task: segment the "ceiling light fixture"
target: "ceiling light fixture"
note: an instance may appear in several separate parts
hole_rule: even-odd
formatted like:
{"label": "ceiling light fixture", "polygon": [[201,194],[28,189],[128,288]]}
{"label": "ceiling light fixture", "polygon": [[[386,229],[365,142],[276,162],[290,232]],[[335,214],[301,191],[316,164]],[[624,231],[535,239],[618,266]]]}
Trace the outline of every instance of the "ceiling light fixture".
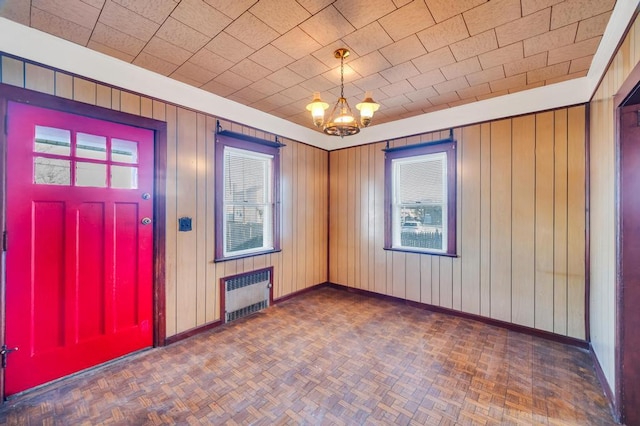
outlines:
{"label": "ceiling light fixture", "polygon": [[[341,60],[340,72],[341,74],[341,88],[340,97],[333,108],[326,125],[323,128],[323,132],[329,135],[342,137],[357,134],[360,130],[360,126],[367,127],[371,122],[374,112],[378,110],[380,105],[373,100],[371,92],[367,91],[364,100],[355,106],[360,112],[360,124],[356,121],[344,95],[344,59],[349,56],[349,50],[345,48],[339,48],[334,53],[334,57]],[[307,105],[306,109],[311,112],[313,122],[316,127],[323,127],[325,111],[330,106],[320,98],[319,92],[314,92],[314,96],[312,102]]]}

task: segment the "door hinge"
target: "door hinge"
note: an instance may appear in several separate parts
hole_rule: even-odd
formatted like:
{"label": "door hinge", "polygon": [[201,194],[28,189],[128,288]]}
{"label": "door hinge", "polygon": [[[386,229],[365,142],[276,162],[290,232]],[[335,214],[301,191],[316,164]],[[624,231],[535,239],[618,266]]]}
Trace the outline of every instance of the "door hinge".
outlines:
{"label": "door hinge", "polygon": [[5,136],[8,135],[8,121],[9,123],[8,117],[8,113],[5,113],[4,120],[4,132]]}
{"label": "door hinge", "polygon": [[12,348],[8,348],[6,344],[4,344],[0,349],[1,364],[2,368],[6,368],[7,366],[7,356],[12,352],[18,351],[18,347]]}
{"label": "door hinge", "polygon": [[6,252],[7,250],[7,231],[5,230],[2,235],[2,251]]}

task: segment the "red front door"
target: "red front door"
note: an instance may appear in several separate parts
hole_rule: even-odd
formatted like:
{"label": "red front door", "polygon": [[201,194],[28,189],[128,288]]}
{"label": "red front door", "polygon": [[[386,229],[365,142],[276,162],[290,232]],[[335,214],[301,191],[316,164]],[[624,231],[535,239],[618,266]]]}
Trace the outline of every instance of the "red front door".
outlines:
{"label": "red front door", "polygon": [[8,104],[6,302],[6,345],[19,350],[8,355],[6,373],[6,396],[152,345],[152,261],[153,239],[152,213],[154,136],[153,131],[12,102]]}

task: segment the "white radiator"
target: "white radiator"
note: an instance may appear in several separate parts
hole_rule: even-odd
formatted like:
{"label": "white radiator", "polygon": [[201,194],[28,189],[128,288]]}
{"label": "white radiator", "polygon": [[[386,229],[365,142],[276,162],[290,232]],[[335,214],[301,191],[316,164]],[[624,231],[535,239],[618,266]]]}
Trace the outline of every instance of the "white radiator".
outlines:
{"label": "white radiator", "polygon": [[230,322],[269,307],[271,282],[271,269],[264,269],[247,274],[223,279],[225,291],[225,322]]}

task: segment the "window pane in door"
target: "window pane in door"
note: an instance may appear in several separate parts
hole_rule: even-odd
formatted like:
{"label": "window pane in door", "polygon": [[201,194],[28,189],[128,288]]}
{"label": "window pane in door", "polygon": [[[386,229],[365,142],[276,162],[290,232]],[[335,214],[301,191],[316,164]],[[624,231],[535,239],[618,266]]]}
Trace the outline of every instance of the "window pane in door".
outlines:
{"label": "window pane in door", "polygon": [[130,189],[135,189],[139,186],[137,184],[138,178],[138,167],[121,166],[117,166],[113,165],[111,168],[111,188]]}
{"label": "window pane in door", "polygon": [[75,185],[85,187],[106,187],[106,165],[86,162],[77,161],[76,164],[76,168]]}
{"label": "window pane in door", "polygon": [[111,142],[111,149],[112,161],[117,162],[130,163],[134,164],[138,162],[138,149],[137,142],[118,139],[114,138]]}
{"label": "window pane in door", "polygon": [[64,160],[40,157],[34,157],[34,183],[38,184],[61,185],[70,185],[70,160]]}
{"label": "window pane in door", "polygon": [[63,156],[70,156],[70,142],[71,134],[69,130],[55,128],[35,125],[35,137],[34,150],[35,152],[51,154]]}
{"label": "window pane in door", "polygon": [[76,133],[76,155],[77,157],[101,160],[106,160],[106,137],[82,133]]}

